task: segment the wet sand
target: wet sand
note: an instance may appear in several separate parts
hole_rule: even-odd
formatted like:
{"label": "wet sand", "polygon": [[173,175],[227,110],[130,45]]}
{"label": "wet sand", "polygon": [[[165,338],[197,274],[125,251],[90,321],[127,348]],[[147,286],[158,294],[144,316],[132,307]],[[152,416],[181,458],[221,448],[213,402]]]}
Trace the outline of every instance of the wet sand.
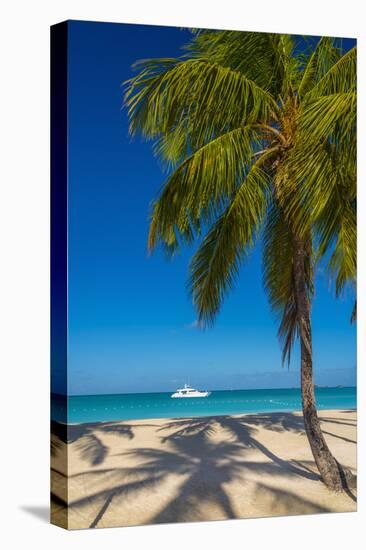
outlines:
{"label": "wet sand", "polygon": [[[53,498],[51,522],[73,529],[179,522],[352,511],[356,510],[356,490],[338,494],[329,491],[320,480],[304,431],[301,413],[269,413],[262,414],[176,419],[158,419],[70,425],[67,439],[61,425],[54,423],[52,440],[54,449],[51,478]],[[320,411],[323,433],[332,452],[339,462],[356,473],[356,411]]]}

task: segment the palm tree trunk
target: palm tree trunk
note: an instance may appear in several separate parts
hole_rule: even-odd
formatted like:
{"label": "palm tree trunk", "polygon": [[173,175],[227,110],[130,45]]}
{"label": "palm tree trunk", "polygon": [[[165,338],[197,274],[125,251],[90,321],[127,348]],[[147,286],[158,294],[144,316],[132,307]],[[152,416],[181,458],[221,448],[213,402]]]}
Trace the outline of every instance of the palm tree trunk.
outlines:
{"label": "palm tree trunk", "polygon": [[340,491],[344,486],[344,474],[340,466],[331,453],[324,438],[317,413],[315,401],[312,360],[312,340],[310,316],[310,304],[307,292],[305,277],[305,266],[304,262],[305,256],[304,242],[300,239],[294,236],[294,281],[299,325],[301,352],[301,384],[302,406],[305,429],[314,458],[323,481],[327,487],[333,490]]}

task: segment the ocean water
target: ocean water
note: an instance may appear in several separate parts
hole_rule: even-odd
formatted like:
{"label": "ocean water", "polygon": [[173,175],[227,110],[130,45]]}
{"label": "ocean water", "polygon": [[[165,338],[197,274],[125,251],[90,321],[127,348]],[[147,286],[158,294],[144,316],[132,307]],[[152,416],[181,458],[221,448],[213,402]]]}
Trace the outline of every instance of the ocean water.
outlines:
{"label": "ocean water", "polygon": [[[213,391],[209,397],[203,398],[171,399],[171,393],[153,393],[71,396],[67,398],[55,395],[52,396],[51,409],[52,419],[69,423],[77,423],[154,418],[173,418],[268,412],[285,411],[301,411],[301,400],[300,389],[289,389]],[[316,397],[318,410],[335,409],[356,409],[356,387],[340,387],[338,388],[316,388]]]}

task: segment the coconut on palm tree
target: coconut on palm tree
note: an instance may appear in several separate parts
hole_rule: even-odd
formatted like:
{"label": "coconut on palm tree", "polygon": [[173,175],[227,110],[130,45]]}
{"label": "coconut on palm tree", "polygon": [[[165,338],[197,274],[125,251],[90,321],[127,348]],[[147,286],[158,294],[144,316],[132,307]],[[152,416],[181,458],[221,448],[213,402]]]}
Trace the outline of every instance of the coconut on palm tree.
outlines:
{"label": "coconut on palm tree", "polygon": [[311,325],[311,305],[317,261],[327,262],[328,272],[334,278],[337,295],[355,286],[356,268],[356,194],[355,159],[356,47],[345,52],[337,40],[325,37],[315,42],[289,35],[226,31],[193,31],[191,40],[181,58],[145,60],[136,64],[137,75],[127,82],[126,103],[129,111],[131,135],[140,134],[153,142],[154,151],[167,166],[168,176],[160,194],[153,204],[148,244],[150,250],[161,242],[169,254],[197,239],[200,244],[191,261],[189,285],[200,323],[204,325],[213,323],[225,297],[236,281],[242,263],[258,239],[263,243],[264,285],[272,307],[279,317],[279,335],[283,351],[283,361],[289,360],[294,342],[299,337],[301,352],[301,387],[304,424],[314,458],[324,483],[330,488],[340,490],[346,486],[349,474],[332,455],[323,436],[317,413],[314,393]]}

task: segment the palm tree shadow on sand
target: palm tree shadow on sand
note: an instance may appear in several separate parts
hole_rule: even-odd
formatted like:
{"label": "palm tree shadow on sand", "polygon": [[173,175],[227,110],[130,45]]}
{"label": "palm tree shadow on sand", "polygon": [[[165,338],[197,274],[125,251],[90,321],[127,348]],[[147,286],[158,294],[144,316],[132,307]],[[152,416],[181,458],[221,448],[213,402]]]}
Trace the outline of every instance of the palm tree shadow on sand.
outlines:
{"label": "palm tree shadow on sand", "polygon": [[[98,479],[102,479],[114,488],[104,489],[70,502],[69,509],[79,512],[85,510],[92,505],[96,512],[94,518],[88,526],[98,528],[113,504],[118,507],[118,501],[147,489],[156,489],[172,475],[181,480],[172,498],[156,513],[149,519],[148,523],[162,523],[206,520],[204,508],[208,505],[215,508],[217,519],[228,519],[245,516],[244,512],[238,514],[227,490],[227,484],[234,481],[243,485],[243,502],[246,497],[246,473],[255,472],[262,480],[256,483],[255,492],[256,498],[271,500],[272,506],[291,514],[328,512],[330,509],[311,502],[299,495],[268,485],[260,474],[282,476],[287,478],[300,477],[313,482],[322,483],[312,461],[284,460],[256,438],[257,429],[261,427],[277,432],[287,431],[304,436],[303,417],[288,413],[274,413],[239,417],[224,416],[173,420],[157,429],[161,439],[162,448],[139,448],[121,453],[122,459],[134,459],[136,466],[132,468],[113,468],[90,470],[68,478],[82,480],[86,486],[97,484]],[[245,456],[245,451],[258,450],[267,460],[251,460]],[[228,441],[215,441],[214,435],[223,428],[229,436]],[[90,456],[91,465],[95,457],[94,451],[85,444],[82,452]],[[88,431],[87,436],[94,435],[93,431]],[[122,429],[120,435],[127,436]],[[349,498],[356,499],[352,493]]]}

